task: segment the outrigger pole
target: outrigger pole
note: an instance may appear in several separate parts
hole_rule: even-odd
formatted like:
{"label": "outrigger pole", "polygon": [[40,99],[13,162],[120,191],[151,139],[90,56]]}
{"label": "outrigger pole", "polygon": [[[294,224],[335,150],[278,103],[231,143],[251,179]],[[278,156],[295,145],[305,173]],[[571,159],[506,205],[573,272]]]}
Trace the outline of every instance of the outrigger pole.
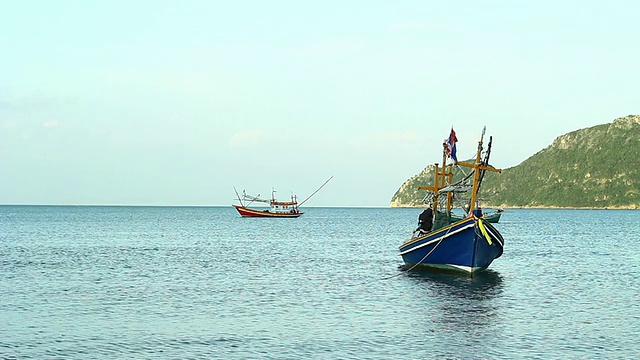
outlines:
{"label": "outrigger pole", "polygon": [[299,207],[313,196],[329,182],[334,176],[333,174],[329,179],[328,179],[316,190],[308,197],[297,205],[297,207]]}
{"label": "outrigger pole", "polygon": [[[453,175],[451,168],[451,164],[447,165],[446,162],[446,148],[447,144],[443,143],[443,165],[441,168],[438,163],[435,164],[434,179],[434,186],[418,186],[418,189],[425,190],[433,192],[432,203],[432,207],[435,211],[438,207],[438,197],[440,190],[444,188],[451,183]],[[447,196],[447,212],[451,211],[451,199],[452,195],[450,192]]]}
{"label": "outrigger pole", "polygon": [[234,190],[241,205],[242,206],[244,207],[244,204],[241,198],[238,193],[236,188],[234,187],[236,186],[233,186]]}
{"label": "outrigger pole", "polygon": [[474,164],[463,162],[456,162],[457,165],[473,168],[474,170],[474,176],[473,187],[469,207],[469,211],[471,214],[475,210],[480,183],[484,176],[484,172],[487,170],[495,172],[501,173],[502,169],[497,169],[488,165],[488,156],[490,152],[490,148],[492,140],[490,137],[488,152],[485,162],[481,160],[481,155],[483,142],[483,138],[486,130],[486,125],[483,129],[481,137],[478,143],[478,145],[475,162]]}
{"label": "outrigger pole", "polygon": [[[257,196],[255,196],[247,195],[245,190],[243,190],[243,195],[241,198],[234,185],[233,187],[241,206],[246,207],[250,206],[254,201],[267,203],[270,201],[268,200],[264,200],[259,198],[260,195],[259,192]],[[244,204],[243,199],[249,201],[247,204]]]}

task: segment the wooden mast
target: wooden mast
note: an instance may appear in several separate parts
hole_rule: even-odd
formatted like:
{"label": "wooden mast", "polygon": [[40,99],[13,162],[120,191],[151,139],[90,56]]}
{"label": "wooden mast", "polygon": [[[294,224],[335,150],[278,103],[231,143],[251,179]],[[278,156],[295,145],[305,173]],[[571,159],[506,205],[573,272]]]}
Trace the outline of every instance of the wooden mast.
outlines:
{"label": "wooden mast", "polygon": [[474,164],[463,162],[456,162],[456,164],[474,169],[474,176],[472,192],[469,207],[469,212],[472,213],[476,209],[476,205],[480,183],[480,170],[486,170],[501,173],[501,169],[497,169],[482,163],[481,156],[483,142],[483,138],[486,130],[486,125],[483,129],[481,137],[478,143],[478,145],[475,162]]}
{"label": "wooden mast", "polygon": [[[447,206],[446,213],[449,214],[451,213],[451,210],[453,206],[453,191],[452,193],[451,191],[447,193]],[[448,179],[448,184],[451,185],[453,181],[453,164],[449,164],[448,167],[448,175],[447,173]]]}
{"label": "wooden mast", "polygon": [[[446,186],[447,173],[446,156],[446,143],[443,143],[443,165],[441,168],[438,163],[435,164],[434,181],[434,186],[418,186],[418,190],[425,190],[433,192],[432,205],[434,212],[437,210],[438,200],[438,192]],[[447,209],[450,210],[450,201],[448,201]],[[449,182],[452,175],[449,169]],[[452,195],[448,195],[449,197]]]}
{"label": "wooden mast", "polygon": [[[438,199],[439,191],[447,186],[452,184],[453,180],[453,166],[458,165],[474,169],[473,184],[471,198],[469,206],[469,213],[473,213],[476,207],[481,179],[481,171],[486,170],[501,173],[502,170],[494,168],[483,163],[482,158],[483,140],[486,130],[486,125],[483,129],[478,145],[475,161],[474,163],[462,162],[457,161],[448,165],[446,164],[447,150],[447,144],[443,142],[443,155],[442,168],[437,162],[435,166],[434,181],[433,186],[418,186],[418,190],[425,190],[433,192],[432,205],[435,212],[438,207]],[[453,206],[453,195],[452,191],[447,191],[447,198],[446,213],[449,214]]]}

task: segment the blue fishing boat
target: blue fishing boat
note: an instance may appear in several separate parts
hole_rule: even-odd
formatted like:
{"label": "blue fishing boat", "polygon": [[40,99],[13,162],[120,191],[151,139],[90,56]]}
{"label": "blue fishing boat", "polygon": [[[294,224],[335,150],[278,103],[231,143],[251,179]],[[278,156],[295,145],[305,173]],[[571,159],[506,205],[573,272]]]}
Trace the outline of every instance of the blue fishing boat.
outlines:
{"label": "blue fishing boat", "polygon": [[[482,211],[478,203],[478,193],[486,171],[502,172],[489,164],[492,140],[491,136],[485,152],[482,144],[486,128],[482,132],[474,162],[459,162],[456,157],[455,146],[457,138],[452,128],[450,138],[443,143],[443,166],[435,165],[434,186],[420,186],[419,189],[428,191],[425,201],[429,208],[421,214],[420,225],[411,238],[403,242],[399,249],[401,255],[408,269],[418,268],[452,270],[465,273],[471,276],[480,271],[487,269],[493,261],[503,254],[504,240],[499,231],[483,217]],[[465,217],[453,222],[450,216],[452,209],[457,202],[465,212]],[[454,168],[461,170],[462,166],[473,170],[460,180],[453,182]],[[460,200],[467,191],[471,193],[471,198],[460,205]]]}

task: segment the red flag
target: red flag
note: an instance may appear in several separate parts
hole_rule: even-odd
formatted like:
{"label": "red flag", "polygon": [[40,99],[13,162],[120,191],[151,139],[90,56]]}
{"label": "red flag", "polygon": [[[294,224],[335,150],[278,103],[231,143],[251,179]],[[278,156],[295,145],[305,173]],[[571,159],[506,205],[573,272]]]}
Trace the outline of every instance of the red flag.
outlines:
{"label": "red flag", "polygon": [[451,127],[451,132],[447,141],[447,151],[449,156],[455,161],[457,161],[456,147],[456,143],[458,140],[455,131]]}

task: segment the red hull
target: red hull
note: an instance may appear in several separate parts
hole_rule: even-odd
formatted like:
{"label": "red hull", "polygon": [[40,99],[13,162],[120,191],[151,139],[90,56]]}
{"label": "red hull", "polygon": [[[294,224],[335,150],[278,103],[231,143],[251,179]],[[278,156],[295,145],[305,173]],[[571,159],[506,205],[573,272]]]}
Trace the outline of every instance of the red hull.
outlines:
{"label": "red hull", "polygon": [[237,205],[233,205],[242,217],[261,217],[284,218],[296,218],[303,214],[302,212],[293,213],[289,213],[285,212],[279,213],[272,212],[268,210],[261,210],[253,209]]}

